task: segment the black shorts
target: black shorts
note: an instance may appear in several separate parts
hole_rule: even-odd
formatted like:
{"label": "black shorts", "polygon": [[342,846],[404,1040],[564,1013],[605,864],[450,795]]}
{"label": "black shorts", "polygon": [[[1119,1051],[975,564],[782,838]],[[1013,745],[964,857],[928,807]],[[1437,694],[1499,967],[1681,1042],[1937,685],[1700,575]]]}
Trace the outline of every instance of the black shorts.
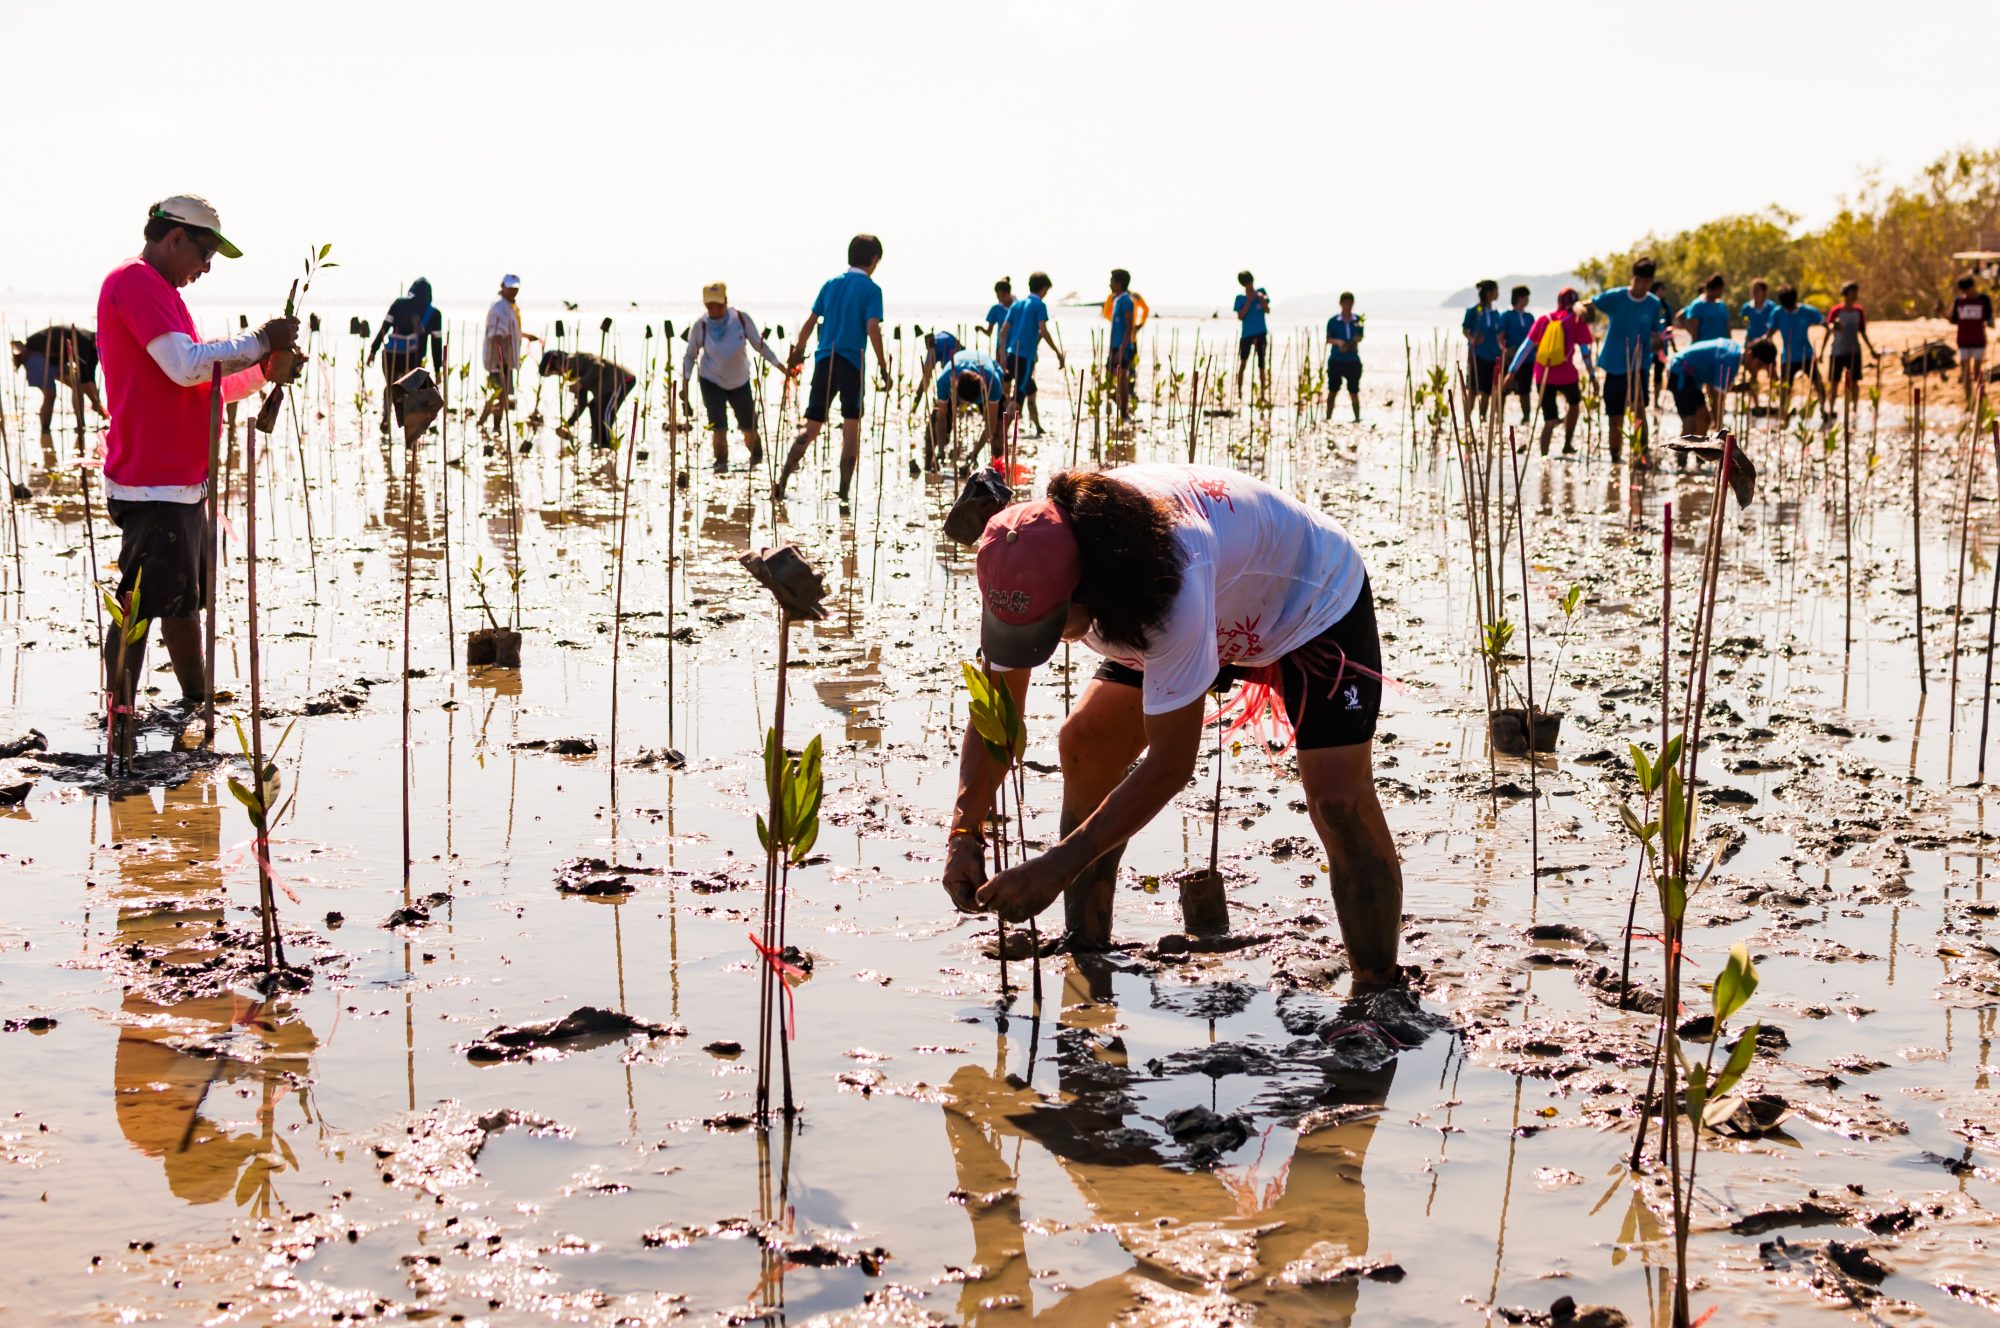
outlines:
{"label": "black shorts", "polygon": [[138,616],[150,619],[192,619],[206,607],[206,555],[210,538],[205,503],[107,500],[108,514],[121,531],[119,596],[122,600],[137,586],[139,594]]}
{"label": "black shorts", "polygon": [[1035,361],[1012,353],[1006,353],[1003,359],[1003,371],[1005,379],[1015,385],[1016,397],[1034,396],[1038,390],[1033,377]]}
{"label": "black shorts", "polygon": [[1789,385],[1802,373],[1808,374],[1812,383],[1818,386],[1822,381],[1822,377],[1815,361],[1811,359],[1803,359],[1784,363],[1782,370],[1784,381]]}
{"label": "black shorts", "polygon": [[1603,377],[1603,407],[1607,420],[1622,420],[1628,410],[1628,374],[1606,372]]}
{"label": "black shorts", "polygon": [[1841,383],[1844,375],[1856,385],[1860,382],[1862,353],[1857,350],[1845,353],[1830,353],[1829,358],[1829,372],[1832,384],[1837,388]]}
{"label": "black shorts", "polygon": [[724,388],[704,378],[698,378],[702,398],[709,426],[713,431],[722,432],[727,430],[727,412],[734,414],[739,430],[745,433],[756,433],[758,429],[751,385],[748,381],[734,388]]}
{"label": "black shorts", "polygon": [[1683,375],[1673,375],[1668,382],[1677,412],[1685,423],[1692,420],[1707,403],[1706,391],[1702,385]]}
{"label": "black shorts", "polygon": [[382,353],[382,362],[386,380],[392,384],[422,364],[422,351],[398,351],[386,349]]}
{"label": "black shorts", "polygon": [[1239,339],[1239,365],[1246,364],[1254,350],[1260,368],[1266,363],[1268,350],[1268,334],[1261,333],[1249,336],[1244,336]]}
{"label": "black shorts", "polygon": [[1363,364],[1359,360],[1345,361],[1329,359],[1327,366],[1327,375],[1330,392],[1338,393],[1344,385],[1348,391],[1358,397]]}
{"label": "black shorts", "polygon": [[1544,420],[1554,423],[1562,413],[1557,409],[1557,399],[1561,398],[1572,409],[1581,404],[1581,389],[1577,382],[1559,384],[1544,384],[1541,389],[1540,412]]}
{"label": "black shorts", "polygon": [[[1370,584],[1366,578],[1352,609],[1313,640],[1278,660],[1284,706],[1299,750],[1311,750],[1359,745],[1373,740],[1382,701],[1381,650]],[[1107,659],[1093,675],[1097,680],[1132,687],[1143,687],[1143,671]],[[1246,677],[1246,670],[1228,665],[1221,670],[1210,690],[1221,691]]]}
{"label": "black shorts", "polygon": [[1477,395],[1485,395],[1491,392],[1494,384],[1498,361],[1485,359],[1474,356],[1471,362],[1472,375],[1471,382],[1473,392]]}
{"label": "black shorts", "polygon": [[828,420],[828,408],[834,395],[839,397],[843,420],[859,420],[863,415],[864,386],[861,366],[837,352],[815,361],[805,418],[823,424]]}
{"label": "black shorts", "polygon": [[1512,375],[1507,381],[1504,388],[1506,394],[1518,396],[1522,404],[1524,411],[1530,401],[1533,388],[1532,373],[1524,369],[1522,373]]}

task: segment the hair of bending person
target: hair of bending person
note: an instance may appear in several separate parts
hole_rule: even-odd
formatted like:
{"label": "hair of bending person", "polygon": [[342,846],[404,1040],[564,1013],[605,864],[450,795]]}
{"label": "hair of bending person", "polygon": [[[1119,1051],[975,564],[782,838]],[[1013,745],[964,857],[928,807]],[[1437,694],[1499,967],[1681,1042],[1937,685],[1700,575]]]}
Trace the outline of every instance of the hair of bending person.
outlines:
{"label": "hair of bending person", "polygon": [[1176,520],[1171,504],[1100,471],[1069,469],[1051,477],[1047,495],[1069,518],[1079,549],[1080,579],[1073,597],[1090,615],[1098,635],[1107,643],[1139,651],[1149,648],[1152,633],[1165,619],[1182,585],[1184,556],[1176,535]]}

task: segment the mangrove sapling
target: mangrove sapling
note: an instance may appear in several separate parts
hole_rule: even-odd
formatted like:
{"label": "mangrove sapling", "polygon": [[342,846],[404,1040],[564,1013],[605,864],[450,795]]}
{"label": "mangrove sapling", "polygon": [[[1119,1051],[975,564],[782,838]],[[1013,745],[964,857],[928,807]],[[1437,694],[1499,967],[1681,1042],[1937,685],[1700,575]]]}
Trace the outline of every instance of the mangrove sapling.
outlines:
{"label": "mangrove sapling", "polygon": [[[513,618],[505,629],[498,622],[488,598],[486,581],[487,573],[482,556],[476,556],[470,573],[479,606],[489,626],[469,632],[467,643],[468,668],[484,665],[512,668],[520,668],[521,635]],[[514,588],[514,600],[518,604],[518,585],[523,572],[511,568],[508,573]]]}
{"label": "mangrove sapling", "polygon": [[[804,976],[786,957],[789,871],[808,858],[819,833],[818,815],[823,796],[822,739],[816,735],[797,758],[782,748],[779,727],[767,731],[764,761],[770,816],[757,816],[758,839],[766,854],[766,900],[762,939],[752,938],[763,962],[759,967],[765,994],[760,1000],[760,1042],[757,1114],[760,1121],[769,1119],[769,1041],[777,1032],[782,1070],[783,1115],[788,1119],[796,1115],[788,1044],[797,1035],[788,978]],[[772,1027],[782,1012],[782,1028]],[[775,918],[770,905],[776,899]]]}
{"label": "mangrove sapling", "polygon": [[100,589],[103,605],[117,633],[116,656],[112,682],[106,692],[106,775],[111,778],[121,771],[128,774],[136,741],[136,719],[133,712],[137,686],[128,686],[128,652],[134,645],[143,646],[151,621],[141,615],[141,596],[143,573],[143,568],[135,575],[133,589],[123,604],[108,591]]}
{"label": "mangrove sapling", "polygon": [[[1026,724],[1010,688],[971,662],[961,662],[968,695],[968,715],[988,757],[1000,772],[996,787],[996,804],[993,817],[995,866],[1004,871],[1013,856],[1024,863],[1027,855],[1023,760],[1027,741]],[[1036,920],[1031,917],[1028,922],[1032,963],[1032,998],[1038,1011],[1040,1006],[1039,937]],[[1004,999],[1010,988],[1008,977],[1008,946],[1005,920],[996,914],[1001,993]],[[1007,792],[1011,778],[1013,797],[1012,815],[1008,811]],[[1010,854],[1010,825],[1017,853]]]}
{"label": "mangrove sapling", "polygon": [[1563,627],[1558,652],[1547,688],[1543,710],[1548,713],[1552,708],[1554,695],[1560,676],[1562,666],[1573,631],[1575,614],[1581,602],[1582,586],[1574,582],[1556,602],[1563,615]]}
{"label": "mangrove sapling", "polygon": [[[783,951],[788,897],[783,891],[790,867],[790,858],[781,866],[778,852],[795,830],[802,835],[806,827],[792,812],[810,802],[812,837],[817,835],[818,779],[818,742],[813,745],[811,798],[802,782],[803,771],[785,755],[784,739],[790,626],[795,618],[817,621],[826,617],[824,579],[793,544],[743,554],[739,561],[775,598],[778,609],[777,696],[766,746],[766,778],[770,798],[768,819],[760,821],[760,838],[766,850],[762,940],[752,939],[760,954],[759,1067],[756,1115],[761,1122],[769,1119],[769,1048],[772,1019],[778,1012],[777,997],[789,999]],[[781,1040],[786,1115],[793,1115],[788,1042]],[[798,852],[801,862],[811,842]]]}

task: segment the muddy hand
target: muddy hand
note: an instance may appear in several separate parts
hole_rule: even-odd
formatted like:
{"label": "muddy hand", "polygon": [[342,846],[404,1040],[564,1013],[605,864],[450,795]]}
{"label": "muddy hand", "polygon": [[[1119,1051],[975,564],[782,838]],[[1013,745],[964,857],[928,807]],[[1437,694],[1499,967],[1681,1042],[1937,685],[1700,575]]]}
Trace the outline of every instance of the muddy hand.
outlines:
{"label": "muddy hand", "polygon": [[1002,872],[990,880],[977,893],[978,901],[1006,921],[1021,922],[1039,914],[1062,894],[1071,878],[1046,854]]}
{"label": "muddy hand", "polygon": [[300,324],[296,317],[282,317],[269,320],[259,328],[259,334],[263,339],[269,352],[274,353],[289,351],[295,348]]}
{"label": "muddy hand", "polygon": [[984,844],[977,839],[962,835],[952,838],[942,883],[947,894],[960,912],[974,914],[986,911],[977,898],[978,891],[987,882]]}

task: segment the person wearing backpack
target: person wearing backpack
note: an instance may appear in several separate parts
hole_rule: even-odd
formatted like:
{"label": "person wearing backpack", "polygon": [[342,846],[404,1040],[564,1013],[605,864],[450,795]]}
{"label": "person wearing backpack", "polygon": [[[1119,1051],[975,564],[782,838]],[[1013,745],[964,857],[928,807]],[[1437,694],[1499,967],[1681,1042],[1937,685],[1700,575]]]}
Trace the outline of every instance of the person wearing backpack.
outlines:
{"label": "person wearing backpack", "polygon": [[1580,375],[1573,355],[1581,349],[1585,366],[1591,368],[1592,333],[1578,313],[1579,291],[1567,286],[1558,292],[1556,310],[1535,319],[1506,370],[1510,383],[1520,375],[1532,356],[1532,381],[1540,387],[1540,411],[1543,419],[1540,443],[1541,456],[1548,456],[1556,421],[1558,396],[1566,403],[1564,456],[1575,455],[1574,436],[1581,404]]}
{"label": "person wearing backpack", "polygon": [[399,425],[403,411],[394,401],[393,383],[424,363],[427,342],[433,370],[441,381],[445,374],[445,359],[442,316],[432,303],[432,287],[426,278],[418,277],[410,285],[408,294],[393,300],[370,346],[368,359],[371,365],[379,352],[382,358],[385,385],[380,431],[385,436],[389,435],[392,406]]}
{"label": "person wearing backpack", "polygon": [[750,379],[749,350],[753,349],[781,373],[789,373],[786,363],[767,345],[754,321],[743,311],[729,307],[726,283],[717,280],[703,287],[702,297],[706,313],[687,331],[682,370],[682,399],[691,416],[693,407],[688,398],[688,383],[699,365],[700,389],[712,440],[714,473],[721,474],[728,470],[727,415],[733,414],[746,446],[748,467],[757,467],[763,456]]}

